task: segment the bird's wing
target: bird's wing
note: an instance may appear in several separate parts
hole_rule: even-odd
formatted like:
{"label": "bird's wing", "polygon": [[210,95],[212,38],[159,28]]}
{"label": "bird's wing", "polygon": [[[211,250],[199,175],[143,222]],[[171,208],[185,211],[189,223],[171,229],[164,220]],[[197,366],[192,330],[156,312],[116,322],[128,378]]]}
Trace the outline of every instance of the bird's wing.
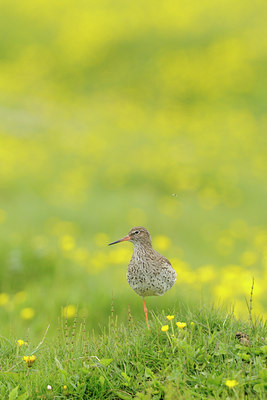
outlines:
{"label": "bird's wing", "polygon": [[161,261],[162,261],[161,266],[162,269],[167,269],[170,273],[171,271],[171,275],[173,275],[173,278],[176,279],[177,275],[176,271],[175,271],[170,262],[168,259],[162,256]]}
{"label": "bird's wing", "polygon": [[158,252],[158,258],[162,265],[162,266],[167,265],[167,266],[171,266],[171,264],[169,260],[160,254]]}

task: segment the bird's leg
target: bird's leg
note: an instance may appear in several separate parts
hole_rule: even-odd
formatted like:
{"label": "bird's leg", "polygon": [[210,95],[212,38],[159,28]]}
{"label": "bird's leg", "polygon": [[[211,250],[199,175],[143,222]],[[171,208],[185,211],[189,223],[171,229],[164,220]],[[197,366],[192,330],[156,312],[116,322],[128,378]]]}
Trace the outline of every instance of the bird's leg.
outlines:
{"label": "bird's leg", "polygon": [[148,311],[145,303],[144,296],[143,298],[144,310],[146,318],[147,329],[148,328],[149,329],[148,317],[147,313]]}

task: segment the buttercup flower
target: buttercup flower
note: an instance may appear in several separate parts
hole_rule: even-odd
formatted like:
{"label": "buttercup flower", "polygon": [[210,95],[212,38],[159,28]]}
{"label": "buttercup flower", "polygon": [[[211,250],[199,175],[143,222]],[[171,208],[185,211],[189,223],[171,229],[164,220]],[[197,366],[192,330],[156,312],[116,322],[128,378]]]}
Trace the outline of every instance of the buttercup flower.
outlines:
{"label": "buttercup flower", "polygon": [[6,293],[0,293],[0,306],[6,305],[9,301],[9,295]]}
{"label": "buttercup flower", "polygon": [[165,325],[161,327],[161,331],[166,332],[168,331],[169,327],[169,325]]}
{"label": "buttercup flower", "polygon": [[170,321],[174,319],[174,315],[167,315],[166,318]]}
{"label": "buttercup flower", "polygon": [[186,327],[188,325],[184,322],[177,322],[176,324],[179,329],[182,329]]}
{"label": "buttercup flower", "polygon": [[34,355],[30,355],[32,356],[24,356],[23,359],[25,363],[26,363],[28,367],[32,367],[32,366],[36,359],[36,356]]}
{"label": "buttercup flower", "polygon": [[73,305],[67,305],[69,306],[65,306],[62,310],[62,315],[63,317],[69,319],[67,318],[72,318],[76,315],[77,311],[77,308]]}
{"label": "buttercup flower", "polygon": [[165,250],[170,247],[170,245],[171,243],[169,238],[163,235],[159,235],[154,238],[155,247],[160,250]]}
{"label": "buttercup flower", "polygon": [[21,318],[25,320],[29,320],[33,318],[34,317],[35,311],[30,307],[25,307],[27,308],[23,308],[20,313]]}
{"label": "buttercup flower", "polygon": [[236,386],[237,384],[238,386],[238,382],[235,380],[227,380],[225,383],[226,386],[230,388],[232,388]]}
{"label": "buttercup flower", "polygon": [[69,235],[65,235],[61,237],[59,241],[59,244],[62,250],[67,252],[73,250],[75,246],[75,241],[74,237],[73,237]]}
{"label": "buttercup flower", "polygon": [[28,344],[26,341],[25,343],[22,339],[18,339],[20,340],[17,340],[17,343],[20,348],[22,346],[25,345],[27,346]]}

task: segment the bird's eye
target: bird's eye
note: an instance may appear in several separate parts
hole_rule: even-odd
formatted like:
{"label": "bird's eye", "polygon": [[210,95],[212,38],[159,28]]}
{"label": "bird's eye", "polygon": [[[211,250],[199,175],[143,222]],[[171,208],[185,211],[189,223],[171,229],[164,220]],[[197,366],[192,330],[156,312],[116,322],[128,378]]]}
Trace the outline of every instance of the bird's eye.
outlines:
{"label": "bird's eye", "polygon": [[133,232],[135,233],[133,234],[139,234],[141,232],[137,230]]}

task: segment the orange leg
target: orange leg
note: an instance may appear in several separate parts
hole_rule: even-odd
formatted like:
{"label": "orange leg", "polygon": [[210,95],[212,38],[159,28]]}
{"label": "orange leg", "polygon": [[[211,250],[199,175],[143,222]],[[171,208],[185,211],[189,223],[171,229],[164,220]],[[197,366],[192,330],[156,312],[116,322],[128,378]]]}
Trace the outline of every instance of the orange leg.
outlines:
{"label": "orange leg", "polygon": [[145,303],[144,296],[143,298],[144,310],[146,318],[147,328],[149,329],[148,317],[147,313],[148,311]]}

